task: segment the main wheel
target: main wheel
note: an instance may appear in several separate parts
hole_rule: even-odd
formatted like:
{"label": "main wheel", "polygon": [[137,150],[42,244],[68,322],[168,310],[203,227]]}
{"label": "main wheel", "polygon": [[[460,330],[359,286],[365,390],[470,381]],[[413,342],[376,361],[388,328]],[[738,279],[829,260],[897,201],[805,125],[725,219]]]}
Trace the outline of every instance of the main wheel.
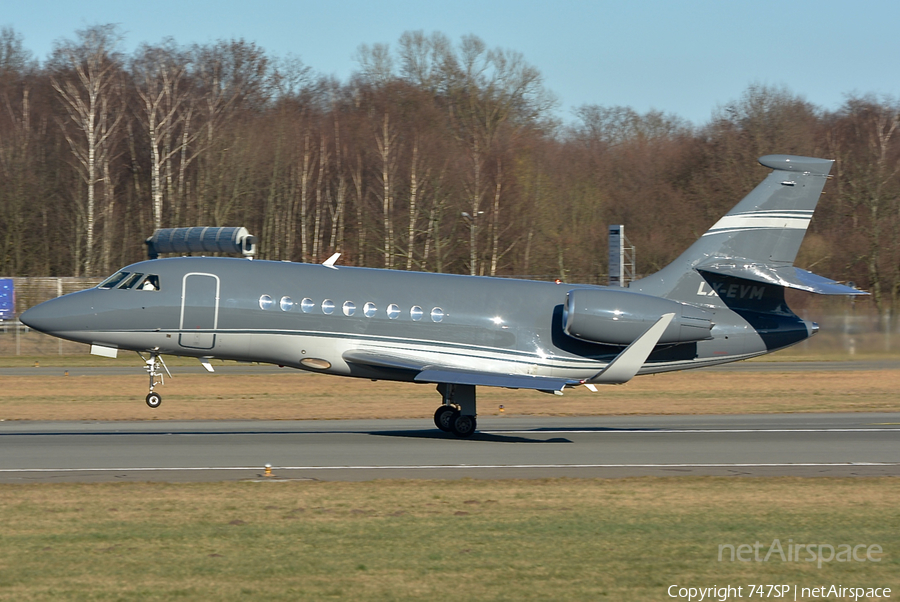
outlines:
{"label": "main wheel", "polygon": [[460,413],[452,423],[452,432],[457,436],[461,438],[466,438],[471,436],[475,431],[477,427],[476,417],[469,415],[461,415]]}
{"label": "main wheel", "polygon": [[454,407],[446,405],[442,405],[435,411],[434,420],[435,425],[441,430],[445,432],[452,432],[452,425],[453,413],[458,411]]}
{"label": "main wheel", "polygon": [[150,392],[146,397],[146,401],[147,405],[151,408],[156,408],[160,406],[161,402],[161,397],[158,393],[154,392]]}

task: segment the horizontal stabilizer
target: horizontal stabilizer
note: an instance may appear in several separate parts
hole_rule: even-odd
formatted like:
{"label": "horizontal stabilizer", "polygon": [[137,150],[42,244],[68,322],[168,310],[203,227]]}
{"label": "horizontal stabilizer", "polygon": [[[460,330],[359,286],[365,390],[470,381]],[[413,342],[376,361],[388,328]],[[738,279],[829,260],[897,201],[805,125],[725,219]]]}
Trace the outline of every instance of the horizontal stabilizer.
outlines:
{"label": "horizontal stabilizer", "polygon": [[544,391],[560,391],[568,385],[579,385],[583,381],[538,376],[501,374],[447,369],[428,368],[419,373],[415,378],[415,382],[425,382],[498,387],[518,389],[530,389]]}
{"label": "horizontal stabilizer", "polygon": [[793,266],[775,266],[759,263],[745,262],[733,259],[716,259],[697,266],[697,271],[718,275],[726,276],[819,294],[828,295],[842,295],[851,296],[868,295],[869,293],[837,282]]}
{"label": "horizontal stabilizer", "polygon": [[674,313],[668,313],[661,316],[646,332],[633,342],[615,358],[605,369],[589,380],[590,383],[601,384],[622,384],[632,379],[638,372],[651,353],[675,315]]}

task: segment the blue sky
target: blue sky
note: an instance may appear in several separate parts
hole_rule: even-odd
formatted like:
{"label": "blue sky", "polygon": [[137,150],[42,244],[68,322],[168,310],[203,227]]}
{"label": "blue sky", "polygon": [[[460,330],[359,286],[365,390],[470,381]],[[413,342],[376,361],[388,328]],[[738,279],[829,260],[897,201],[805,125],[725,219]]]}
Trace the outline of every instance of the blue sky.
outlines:
{"label": "blue sky", "polygon": [[236,1],[154,0],[150,2],[33,0],[18,2],[10,0],[0,10],[0,26],[11,26],[23,36],[26,47],[42,60],[50,53],[54,40],[73,37],[75,30],[96,23],[118,23],[126,35],[124,47],[128,52],[143,42],[157,42],[168,35],[183,44],[235,37],[254,41],[275,56],[296,55],[316,71],[346,79],[356,67],[354,56],[360,43],[395,43],[406,30],[441,31],[455,41],[465,34],[478,34],[488,45],[518,51],[543,73],[546,86],[558,96],[561,116],[571,115],[571,109],[584,104],[625,105],[642,112],[653,109],[676,114],[697,124],[707,123],[716,107],[736,99],[751,83],[784,86],[824,109],[837,109],[848,93],[900,96],[900,37],[895,30],[900,18],[900,3],[895,0],[846,1],[826,0],[759,0],[748,2],[727,0],[565,1],[459,0],[436,2],[421,0],[312,2],[279,0]]}

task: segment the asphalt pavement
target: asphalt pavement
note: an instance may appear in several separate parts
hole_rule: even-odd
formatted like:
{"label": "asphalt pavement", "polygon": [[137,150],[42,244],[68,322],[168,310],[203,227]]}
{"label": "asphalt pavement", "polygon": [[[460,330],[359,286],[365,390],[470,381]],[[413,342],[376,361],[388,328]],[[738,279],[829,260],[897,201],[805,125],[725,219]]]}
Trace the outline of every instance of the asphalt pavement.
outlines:
{"label": "asphalt pavement", "polygon": [[[788,414],[701,416],[579,417],[485,417],[479,421],[479,430],[472,438],[462,440],[440,431],[428,420],[106,422],[0,422],[0,482],[188,481],[317,479],[322,480],[489,478],[601,477],[697,475],[748,476],[900,476],[900,413],[853,413],[849,414]],[[273,476],[264,476],[267,463]]]}

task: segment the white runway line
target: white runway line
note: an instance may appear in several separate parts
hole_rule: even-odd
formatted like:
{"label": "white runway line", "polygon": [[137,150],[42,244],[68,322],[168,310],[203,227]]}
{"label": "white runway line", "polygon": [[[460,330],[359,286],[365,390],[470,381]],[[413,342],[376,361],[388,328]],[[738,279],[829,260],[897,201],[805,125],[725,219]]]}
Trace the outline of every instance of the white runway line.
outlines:
{"label": "white runway line", "polygon": [[600,427],[593,429],[551,430],[479,430],[478,433],[499,435],[506,434],[530,434],[534,435],[553,434],[619,434],[642,433],[684,433],[688,434],[707,433],[817,433],[840,432],[895,432],[900,434],[900,429],[896,428],[834,428],[812,429],[633,429],[610,427]]}
{"label": "white runway line", "polygon": [[[271,466],[272,470],[318,471],[323,470],[407,470],[413,469],[424,470],[449,469],[530,469],[551,468],[555,469],[566,468],[740,468],[823,467],[881,467],[900,466],[900,462],[839,462],[835,463],[719,463],[679,464],[528,464],[506,465],[391,465],[387,466],[367,465],[323,466]],[[53,472],[66,473],[89,472],[142,472],[215,471],[241,471],[264,470],[262,466],[244,466],[242,467],[143,467],[121,468],[37,468],[33,469],[21,468],[0,469],[0,473],[49,473]]]}

